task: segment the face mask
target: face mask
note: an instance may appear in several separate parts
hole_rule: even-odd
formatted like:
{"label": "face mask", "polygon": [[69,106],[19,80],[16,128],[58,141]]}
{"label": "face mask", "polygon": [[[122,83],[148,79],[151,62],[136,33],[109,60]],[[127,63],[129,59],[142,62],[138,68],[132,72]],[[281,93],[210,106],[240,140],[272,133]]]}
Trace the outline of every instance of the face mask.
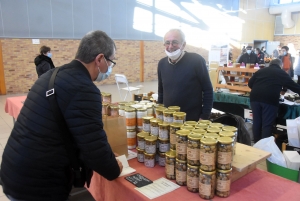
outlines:
{"label": "face mask", "polygon": [[108,78],[112,72],[112,68],[113,64],[112,63],[109,67],[108,65],[108,69],[106,73],[102,73],[99,68],[98,66],[98,70],[99,72],[98,76],[95,81],[99,82],[104,80]]}
{"label": "face mask", "polygon": [[52,53],[50,52],[46,54],[48,55],[47,56],[50,58],[52,58]]}
{"label": "face mask", "polygon": [[246,51],[249,55],[251,52],[251,50],[246,50]]}
{"label": "face mask", "polygon": [[167,55],[171,60],[177,60],[180,56],[182,52],[181,47],[180,48],[173,52],[171,52],[171,53],[166,50],[165,51],[165,52]]}

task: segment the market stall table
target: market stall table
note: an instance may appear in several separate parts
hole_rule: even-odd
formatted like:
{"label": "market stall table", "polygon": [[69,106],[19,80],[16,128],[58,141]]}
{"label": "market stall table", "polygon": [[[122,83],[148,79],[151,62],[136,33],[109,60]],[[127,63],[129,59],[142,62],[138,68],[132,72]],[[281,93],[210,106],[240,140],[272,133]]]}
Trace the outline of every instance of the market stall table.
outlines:
{"label": "market stall table", "polygon": [[9,114],[9,115],[13,117],[13,119],[14,123],[19,114],[24,102],[27,97],[28,96],[19,96],[15,97],[10,97],[6,99],[5,108],[5,112]]}

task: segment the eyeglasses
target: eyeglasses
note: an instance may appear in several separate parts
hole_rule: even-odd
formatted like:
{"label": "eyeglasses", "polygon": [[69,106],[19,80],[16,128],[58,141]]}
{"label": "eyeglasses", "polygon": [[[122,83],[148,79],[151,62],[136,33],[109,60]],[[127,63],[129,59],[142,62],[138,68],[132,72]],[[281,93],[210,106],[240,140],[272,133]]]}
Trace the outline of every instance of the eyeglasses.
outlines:
{"label": "eyeglasses", "polygon": [[172,40],[174,41],[166,41],[164,42],[164,46],[170,46],[168,45],[172,44],[172,46],[178,46],[180,42],[176,40]]}
{"label": "eyeglasses", "polygon": [[112,63],[114,65],[112,67],[116,66],[116,62],[115,62],[104,56],[104,58]]}

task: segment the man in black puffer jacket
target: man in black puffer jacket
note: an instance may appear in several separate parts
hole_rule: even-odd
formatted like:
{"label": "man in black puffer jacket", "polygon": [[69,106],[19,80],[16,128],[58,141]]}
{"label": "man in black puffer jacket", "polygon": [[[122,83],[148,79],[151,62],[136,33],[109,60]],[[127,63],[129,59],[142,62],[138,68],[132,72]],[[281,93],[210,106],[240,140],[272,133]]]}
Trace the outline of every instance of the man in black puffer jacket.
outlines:
{"label": "man in black puffer jacket", "polygon": [[[63,201],[67,200],[71,189],[70,166],[70,160],[66,150],[63,137],[64,133],[60,129],[59,125],[52,112],[49,101],[45,95],[48,88],[50,78],[54,69],[42,75],[33,86],[30,91],[19,115],[9,138],[2,157],[1,172],[4,193],[13,200],[32,201]],[[110,65],[114,64],[115,46],[114,41],[101,31],[93,31],[84,36],[80,43],[75,59],[68,64],[61,66],[55,81],[55,91],[58,104],[73,139],[74,143],[80,152],[80,159],[84,162],[85,166],[95,171],[107,179],[112,180],[117,178],[122,170],[122,164],[115,157],[107,140],[106,132],[103,130],[102,113],[102,107],[100,91],[93,82],[104,74]]]}

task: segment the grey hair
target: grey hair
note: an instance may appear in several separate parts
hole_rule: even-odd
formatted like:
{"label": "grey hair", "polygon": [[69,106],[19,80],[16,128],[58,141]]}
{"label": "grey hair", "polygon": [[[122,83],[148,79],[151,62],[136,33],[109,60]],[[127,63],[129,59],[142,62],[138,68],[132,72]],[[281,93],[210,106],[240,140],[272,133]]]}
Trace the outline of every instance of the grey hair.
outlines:
{"label": "grey hair", "polygon": [[93,61],[96,57],[98,55],[102,53],[107,58],[111,56],[114,52],[116,48],[114,41],[104,32],[99,30],[95,30],[97,31],[92,31],[88,33],[82,38],[76,54],[75,59],[77,59],[85,63],[89,63]]}
{"label": "grey hair", "polygon": [[282,68],[282,61],[279,59],[273,59],[273,61],[272,59],[269,65],[269,66],[273,65],[277,65]]}
{"label": "grey hair", "polygon": [[174,29],[170,29],[166,34],[170,32],[178,32],[179,33],[181,38],[181,42],[184,43],[185,41],[185,35],[181,29],[175,28]]}

